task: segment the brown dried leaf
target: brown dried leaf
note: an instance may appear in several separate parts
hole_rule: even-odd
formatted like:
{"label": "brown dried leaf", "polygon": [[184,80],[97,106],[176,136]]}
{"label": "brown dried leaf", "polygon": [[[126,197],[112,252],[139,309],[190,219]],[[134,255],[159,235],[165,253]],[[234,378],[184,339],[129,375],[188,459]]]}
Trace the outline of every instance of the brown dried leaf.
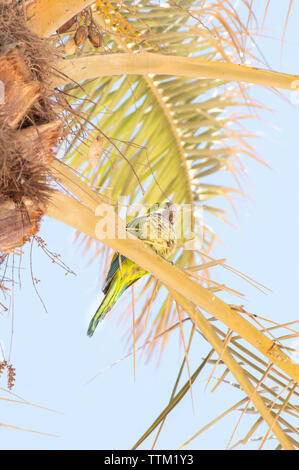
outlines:
{"label": "brown dried leaf", "polygon": [[18,206],[11,200],[5,200],[0,197],[0,251],[6,252],[10,252],[15,248],[23,245],[30,237],[38,232],[39,228],[39,222],[43,214],[39,207],[31,202],[28,202],[26,207]]}
{"label": "brown dried leaf", "polygon": [[102,34],[100,30],[96,24],[92,22],[89,26],[88,31],[88,36],[89,40],[93,46],[97,48],[101,46],[102,42]]}
{"label": "brown dried leaf", "polygon": [[23,48],[18,45],[13,44],[6,46],[3,55],[0,56],[0,80],[5,89],[4,103],[0,103],[0,117],[1,123],[9,126],[12,128],[16,128],[32,106],[35,101],[41,96],[41,84],[33,79],[32,73],[26,64],[23,57],[24,53]]}
{"label": "brown dried leaf", "polygon": [[74,43],[75,41],[76,46],[81,46],[86,40],[88,36],[88,30],[87,26],[83,25],[80,25],[76,31],[74,38]]}
{"label": "brown dried leaf", "polygon": [[62,34],[68,31],[73,25],[77,20],[77,15],[74,16],[60,27],[60,28],[57,29],[57,33],[60,34]]}
{"label": "brown dried leaf", "polygon": [[77,48],[76,44],[73,38],[69,38],[65,45],[65,53],[68,55],[72,55],[76,52]]}
{"label": "brown dried leaf", "polygon": [[98,136],[93,142],[90,147],[88,152],[88,156],[87,157],[90,164],[94,169],[96,168],[101,157],[103,152],[103,140],[101,136]]}

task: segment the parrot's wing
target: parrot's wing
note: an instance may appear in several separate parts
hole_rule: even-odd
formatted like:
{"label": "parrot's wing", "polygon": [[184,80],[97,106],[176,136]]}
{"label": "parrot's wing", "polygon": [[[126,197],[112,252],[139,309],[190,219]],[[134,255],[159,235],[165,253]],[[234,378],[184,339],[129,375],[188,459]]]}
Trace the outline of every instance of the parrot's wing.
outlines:
{"label": "parrot's wing", "polygon": [[120,256],[118,252],[116,252],[113,257],[107,276],[102,290],[104,294],[106,294],[110,286],[112,280],[116,272],[119,268],[120,264],[120,257],[121,259],[121,263],[123,263],[126,259],[127,258],[123,255]]}
{"label": "parrot's wing", "polygon": [[[123,255],[120,256],[117,251],[114,255],[102,290],[104,294],[106,294],[110,286],[112,280],[115,274],[120,266],[120,257],[123,264],[127,258]],[[142,227],[146,220],[147,216],[140,216],[142,217],[137,217],[130,221],[127,225],[127,230],[132,234],[138,238],[140,238],[142,233]]]}
{"label": "parrot's wing", "polygon": [[142,228],[145,223],[148,216],[139,216],[141,217],[137,217],[130,221],[127,225],[127,231],[138,238],[141,238],[142,234]]}

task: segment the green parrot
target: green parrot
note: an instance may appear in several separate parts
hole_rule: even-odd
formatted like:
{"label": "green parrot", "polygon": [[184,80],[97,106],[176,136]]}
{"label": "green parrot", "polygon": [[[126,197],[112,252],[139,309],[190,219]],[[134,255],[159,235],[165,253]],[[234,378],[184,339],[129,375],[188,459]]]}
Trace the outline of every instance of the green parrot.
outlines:
{"label": "green parrot", "polygon": [[[174,229],[176,213],[176,209],[172,202],[167,202],[161,204],[157,203],[150,207],[147,211],[145,215],[137,217],[130,221],[127,226],[127,231],[149,244],[150,247],[160,255],[165,258],[169,257],[175,248],[176,244],[176,234]],[[124,256],[116,252],[113,257],[104,285],[103,290],[105,296],[89,324],[87,335],[92,336],[98,324],[112,308],[125,290],[142,277],[149,273],[148,272]]]}

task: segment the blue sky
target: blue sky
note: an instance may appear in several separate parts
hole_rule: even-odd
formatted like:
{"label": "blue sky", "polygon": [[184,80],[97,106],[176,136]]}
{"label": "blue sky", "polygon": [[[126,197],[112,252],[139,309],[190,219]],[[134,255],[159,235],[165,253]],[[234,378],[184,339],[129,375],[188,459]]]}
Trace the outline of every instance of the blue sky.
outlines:
{"label": "blue sky", "polygon": [[[46,313],[32,286],[29,264],[29,248],[25,249],[21,272],[22,287],[15,285],[13,294],[14,332],[11,359],[17,373],[14,393],[29,401],[61,412],[61,414],[0,400],[0,422],[53,434],[60,437],[45,436],[0,427],[0,449],[74,449],[129,449],[167,404],[184,352],[182,347],[178,347],[178,334],[174,333],[157,368],[156,359],[146,364],[145,357],[136,356],[136,381],[134,381],[132,357],[118,363],[87,384],[89,380],[127,352],[124,336],[124,326],[118,326],[117,322],[123,303],[118,307],[91,340],[85,335],[88,321],[102,297],[100,279],[102,267],[95,263],[90,266],[72,242],[73,229],[46,218],[42,221],[41,234],[51,250],[61,254],[64,261],[77,275],[67,275],[37,248],[33,250],[33,273],[41,281],[38,286],[40,294],[47,307]],[[247,200],[237,200],[238,218],[230,217],[238,229],[214,220],[213,227],[224,242],[214,252],[215,257],[226,258],[228,264],[258,280],[273,290],[266,297],[236,277],[218,270],[217,277],[235,289],[246,293],[246,305],[248,309],[273,320],[283,322],[297,319],[298,251],[298,128],[299,108],[271,92],[255,86],[251,95],[272,108],[274,112],[262,112],[260,120],[251,120],[247,125],[257,137],[254,143],[259,154],[271,165],[269,169],[248,158],[243,159],[248,170]],[[211,394],[211,386],[204,390],[209,375],[206,371],[193,387],[194,411],[189,394],[168,418],[159,438],[157,449],[175,449],[211,419],[243,397],[243,393],[226,384]],[[265,35],[258,42],[271,66],[284,72],[298,73],[299,51],[297,35],[299,6],[294,2],[289,22],[282,60],[280,54],[280,40],[282,33],[282,21],[281,2],[271,2]],[[188,449],[212,449],[225,447],[239,416],[237,412],[192,442]],[[0,335],[6,355],[10,352],[11,312],[0,315]],[[209,350],[209,345],[202,339],[198,339],[190,355],[190,366],[192,371]],[[240,426],[240,431],[247,429],[245,419]],[[144,448],[148,448],[152,443],[152,438],[145,443]],[[285,91],[284,96],[291,100],[292,94]],[[5,381],[1,378],[0,385],[5,387]],[[9,397],[3,390],[0,396]]]}

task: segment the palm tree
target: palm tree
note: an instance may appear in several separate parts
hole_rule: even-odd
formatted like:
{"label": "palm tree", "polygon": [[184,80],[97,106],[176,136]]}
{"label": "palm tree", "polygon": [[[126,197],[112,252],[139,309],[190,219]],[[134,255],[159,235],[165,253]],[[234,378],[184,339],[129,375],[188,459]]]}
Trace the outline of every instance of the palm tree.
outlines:
{"label": "palm tree", "polygon": [[[134,449],[165,420],[205,368],[212,365],[211,376],[220,362],[227,366],[220,382],[230,373],[245,393],[245,398],[222,415],[242,406],[245,414],[252,403],[260,415],[258,420],[248,431],[247,440],[263,420],[268,426],[264,440],[273,432],[280,448],[291,449],[296,448],[292,419],[297,410],[294,403],[299,373],[298,367],[284,351],[284,345],[262,328],[243,306],[227,304],[216,293],[232,290],[211,280],[211,269],[218,265],[231,269],[222,261],[211,258],[210,250],[217,238],[210,226],[205,223],[205,214],[211,214],[226,222],[228,217],[213,201],[218,196],[231,202],[231,193],[242,193],[241,187],[227,187],[218,183],[220,172],[228,172],[237,180],[243,169],[240,158],[243,153],[257,158],[245,132],[236,124],[259,106],[249,96],[247,83],[293,89],[297,77],[245,66],[245,59],[259,60],[248,46],[249,40],[255,42],[249,28],[254,9],[244,0],[243,6],[248,16],[243,20],[229,2],[215,0],[160,3],[141,0],[137,2],[89,1],[54,1],[27,2],[27,25],[37,36],[48,37],[64,57],[54,58],[49,67],[52,73],[48,82],[59,108],[58,116],[50,115],[44,132],[48,151],[58,141],[62,105],[67,128],[56,158],[46,156],[47,169],[58,184],[49,186],[47,177],[41,181],[41,193],[49,191],[41,201],[35,202],[34,209],[51,217],[68,224],[78,231],[81,242],[89,246],[92,238],[98,242],[97,250],[107,260],[109,247],[135,261],[151,274],[138,291],[139,306],[138,315],[134,320],[134,343],[145,336],[150,355],[160,336],[162,350],[171,331],[179,327],[184,342],[185,356],[169,404],[137,442]],[[96,231],[100,206],[114,206],[121,196],[125,196],[124,205],[149,204],[165,198],[174,200],[180,207],[188,206],[191,216],[188,230],[182,233],[173,265],[156,255],[141,241],[133,237],[107,239]],[[212,349],[192,374],[189,368],[188,352],[199,331],[208,340]],[[38,230],[34,216],[25,238],[17,239],[17,247]],[[188,319],[193,323],[189,342],[184,340],[184,323]],[[179,391],[179,380],[186,366],[190,378]],[[108,226],[114,224],[112,213],[108,211],[106,218]],[[6,240],[5,254],[16,247]],[[29,211],[33,200],[22,201]],[[124,221],[117,219],[118,227],[124,227]],[[216,351],[217,360],[210,359]],[[95,39],[90,36],[94,27]]]}

